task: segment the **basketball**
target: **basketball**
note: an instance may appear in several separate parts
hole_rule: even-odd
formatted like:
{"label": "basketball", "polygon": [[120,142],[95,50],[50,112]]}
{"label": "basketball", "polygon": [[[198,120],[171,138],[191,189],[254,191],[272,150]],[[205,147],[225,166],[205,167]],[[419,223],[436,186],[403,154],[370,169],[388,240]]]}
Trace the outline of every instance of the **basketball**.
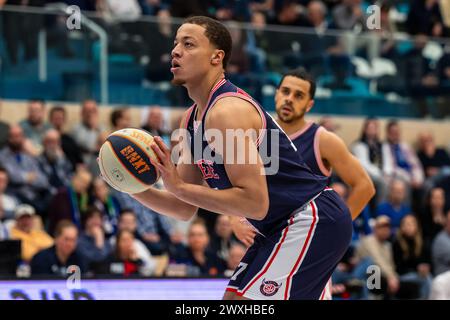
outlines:
{"label": "basketball", "polygon": [[119,191],[131,194],[142,192],[152,186],[159,178],[159,172],[153,164],[155,161],[159,161],[156,155],[153,151],[150,146],[153,142],[153,137],[147,131],[133,128],[128,128],[116,131],[109,135],[99,151],[99,158],[98,162],[101,173],[104,179],[110,186]]}

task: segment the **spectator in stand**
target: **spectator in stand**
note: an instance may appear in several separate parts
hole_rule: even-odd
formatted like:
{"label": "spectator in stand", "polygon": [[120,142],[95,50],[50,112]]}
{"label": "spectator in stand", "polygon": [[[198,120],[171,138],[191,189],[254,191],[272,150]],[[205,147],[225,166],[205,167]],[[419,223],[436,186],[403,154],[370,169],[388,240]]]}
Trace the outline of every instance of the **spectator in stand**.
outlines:
{"label": "spectator in stand", "polygon": [[204,220],[198,219],[191,223],[188,233],[188,244],[183,252],[179,251],[176,256],[171,256],[171,261],[179,264],[183,264],[189,267],[187,276],[216,276],[223,273],[226,267],[225,261],[219,258],[217,254],[208,250],[209,238]]}
{"label": "spectator in stand", "polygon": [[33,217],[35,214],[35,210],[32,206],[24,204],[18,206],[15,213],[15,217],[16,221],[15,225],[11,230],[10,238],[16,240],[21,240],[21,249],[22,255],[21,257],[24,262],[29,263],[34,255],[38,252],[53,245],[53,238],[44,231],[33,229]]}
{"label": "spectator in stand", "polygon": [[275,1],[273,0],[250,0],[248,4],[250,11],[253,12],[258,11],[266,15],[270,15],[273,14]]}
{"label": "spectator in stand", "polygon": [[447,49],[447,51],[440,59],[437,66],[438,74],[440,81],[441,84],[448,86],[450,85],[450,53]]}
{"label": "spectator in stand", "polygon": [[232,51],[227,66],[226,73],[236,76],[241,75],[248,73],[250,69],[250,65],[249,56],[246,51],[246,35],[237,22],[230,21],[226,23],[227,27],[230,32],[233,44]]}
{"label": "spectator in stand", "polygon": [[107,274],[125,277],[133,275],[145,275],[144,263],[138,256],[134,243],[135,239],[133,234],[130,231],[122,230],[117,233],[116,244],[112,254],[108,258],[105,262],[99,264],[94,271],[98,274]]}
{"label": "spectator in stand", "polygon": [[158,106],[154,106],[149,108],[148,117],[147,116],[147,121],[143,127],[141,128],[147,131],[154,136],[166,136],[169,134],[164,130],[163,125],[164,127],[164,121],[162,109]]}
{"label": "spectator in stand", "polygon": [[57,190],[70,184],[70,180],[73,172],[73,167],[65,155],[61,147],[60,133],[54,129],[50,129],[44,134],[43,143],[43,149],[42,153],[38,158],[39,165],[42,171],[45,175],[50,185],[50,193],[53,195],[57,193]]}
{"label": "spectator in stand", "polygon": [[352,298],[365,300],[369,298],[369,291],[366,283],[368,276],[367,271],[369,266],[373,265],[373,260],[369,257],[360,258],[355,255],[355,247],[350,247],[337,265],[335,270],[332,275],[333,290],[338,289],[337,291],[346,292],[344,291],[356,293]]}
{"label": "spectator in stand", "polygon": [[18,204],[18,200],[13,196],[7,193],[5,193],[8,187],[9,182],[9,178],[8,173],[4,168],[0,167],[0,222],[9,219],[14,219],[15,211]]}
{"label": "spectator in stand", "polygon": [[73,129],[71,134],[73,138],[78,145],[79,149],[83,156],[83,163],[89,163],[94,158],[94,162],[96,158],[97,145],[98,141],[98,137],[104,130],[103,126],[99,122],[99,112],[97,104],[95,100],[86,100],[82,103],[81,114],[81,122],[76,125]]}
{"label": "spectator in stand", "polygon": [[397,121],[393,120],[388,123],[386,128],[387,140],[382,146],[382,155],[383,171],[386,176],[391,179],[395,178],[403,180],[410,187],[417,189],[421,188],[424,180],[424,174],[420,162],[412,148],[406,143],[402,142],[400,127]]}
{"label": "spectator in stand", "polygon": [[298,1],[292,0],[284,0],[280,1],[275,1],[273,8],[274,12],[274,19],[271,19],[270,22],[271,24],[275,23],[276,24],[288,26],[297,26],[301,24],[303,19],[302,12],[304,9]]}
{"label": "spectator in stand", "polygon": [[2,11],[3,30],[5,46],[8,54],[9,61],[14,65],[18,65],[20,55],[21,43],[23,46],[24,57],[27,62],[37,57],[38,39],[38,33],[43,25],[43,16],[39,14],[31,14],[22,11],[25,6],[42,7],[46,1],[40,0],[30,0],[26,1],[18,0],[0,0],[0,9],[4,4],[19,6],[19,11]]}
{"label": "spectator in stand", "polygon": [[25,145],[25,139],[22,128],[17,125],[11,125],[8,137],[8,145],[0,151],[0,162],[7,171],[10,179],[9,187],[9,191],[16,196],[22,202],[32,204],[36,209],[39,214],[44,214],[47,206],[49,195],[49,184],[44,173],[40,170],[37,159],[27,154],[24,149]]}
{"label": "spectator in stand", "polygon": [[138,222],[138,226],[137,228],[140,238],[144,243],[153,255],[160,255],[167,253],[172,243],[171,239],[173,238],[174,230],[169,222],[168,218],[155,212],[136,201],[128,194],[115,191],[113,194],[119,202],[121,210],[130,209],[135,213]]}
{"label": "spectator in stand", "polygon": [[435,141],[433,136],[431,132],[424,132],[419,134],[418,140],[419,148],[418,152],[418,156],[423,167],[425,175],[428,189],[434,185],[437,180],[447,171],[447,176],[450,169],[450,157],[445,149],[436,147]]}
{"label": "spectator in stand", "polygon": [[80,166],[75,173],[69,186],[61,188],[58,192],[52,199],[49,206],[48,215],[48,226],[50,234],[54,232],[57,224],[62,220],[68,220],[73,222],[81,231],[82,213],[87,210],[89,198],[88,191],[92,178],[91,174]]}
{"label": "spectator in stand", "polygon": [[246,252],[246,247],[241,244],[237,243],[233,243],[235,244],[232,244],[229,250],[229,254],[227,259],[226,262],[226,269],[224,272],[224,276],[230,279],[235,272]]}
{"label": "spectator in stand", "polygon": [[366,29],[366,16],[363,11],[361,6],[362,2],[361,0],[343,0],[341,4],[339,4],[334,8],[332,13],[333,19],[333,24],[337,29],[348,30],[352,30],[356,28]]}
{"label": "spectator in stand", "polygon": [[102,213],[97,208],[91,207],[84,213],[84,227],[78,241],[78,245],[77,249],[89,268],[94,263],[99,263],[107,259],[112,252],[112,248],[105,235],[102,224]]}
{"label": "spectator in stand", "polygon": [[147,79],[153,82],[169,81],[172,79],[172,75],[170,71],[171,61],[170,50],[171,52],[174,35],[172,20],[169,10],[165,9],[157,12],[157,23],[158,24],[144,30],[144,39],[149,43],[158,43],[158,46],[152,46],[149,51],[150,60],[147,69]]}
{"label": "spectator in stand", "polygon": [[219,258],[225,261],[227,261],[229,255],[229,251],[233,244],[239,242],[233,237],[233,232],[230,221],[228,216],[223,215],[219,215],[216,220],[215,228],[214,232],[211,237],[211,242],[210,240],[209,248],[212,252],[216,252]]}
{"label": "spectator in stand", "polygon": [[379,137],[379,121],[374,118],[368,118],[364,122],[360,139],[353,144],[352,149],[352,153],[356,156],[371,178],[376,188],[376,195],[374,198],[375,203],[379,203],[385,199],[386,191],[386,183],[383,174],[382,167],[383,169],[382,156],[382,144]]}
{"label": "spectator in stand", "polygon": [[389,186],[388,199],[387,201],[379,204],[376,209],[376,216],[380,216],[384,215],[389,217],[394,231],[400,227],[400,222],[402,218],[411,212],[411,207],[407,204],[406,199],[406,190],[405,183],[401,180],[393,180]]}
{"label": "spectator in stand", "polygon": [[31,260],[31,272],[33,276],[38,275],[50,275],[65,278],[67,277],[67,267],[74,265],[79,267],[81,272],[84,273],[87,271],[86,265],[83,259],[76,250],[78,238],[78,230],[76,226],[69,221],[61,221],[56,228],[55,235],[55,245],[47,249],[45,249],[37,253]]}
{"label": "spectator in stand", "polygon": [[[134,249],[136,252],[137,256],[143,263],[141,271],[144,275],[149,276],[153,274],[155,270],[156,266],[156,262],[154,258],[143,242],[140,239],[140,237],[137,231],[137,223],[136,216],[132,210],[126,210],[121,212],[119,219],[118,226],[118,232],[125,231],[131,232],[134,236]],[[114,248],[116,243],[116,238],[115,236],[109,240]]]}
{"label": "spectator in stand", "polygon": [[450,271],[450,210],[448,210],[446,214],[446,221],[444,229],[436,236],[433,242],[432,247],[432,258],[434,275],[439,275],[445,272]]}
{"label": "spectator in stand", "polygon": [[[9,125],[8,123],[1,120],[0,121],[0,149],[1,149],[6,145],[7,141],[8,134],[9,130]],[[0,98],[0,114],[1,116],[2,106],[2,102]]]}
{"label": "spectator in stand", "polygon": [[53,107],[50,111],[49,116],[49,120],[54,129],[60,133],[61,145],[64,153],[68,159],[71,163],[74,170],[78,165],[83,163],[82,155],[74,139],[68,134],[64,132],[64,126],[66,125],[67,117],[66,111],[63,107],[58,105]]}
{"label": "spectator in stand", "polygon": [[321,118],[320,119],[317,123],[328,131],[335,133],[340,129],[340,125],[336,123],[334,119],[333,118],[328,116],[325,116]]}
{"label": "spectator in stand", "polygon": [[139,4],[141,8],[143,16],[144,15],[149,15],[153,16],[161,10],[163,10],[167,5],[165,0],[139,0]]}
{"label": "spectator in stand", "polygon": [[50,123],[45,122],[45,111],[46,109],[45,102],[41,100],[30,100],[28,106],[28,115],[27,119],[21,121],[19,124],[22,127],[25,137],[30,140],[33,148],[33,154],[37,156],[42,150],[42,143],[44,135],[51,127]]}
{"label": "spectator in stand", "polygon": [[138,20],[141,17],[142,13],[141,7],[138,0],[130,0],[126,1],[114,0],[105,0],[101,1],[98,1],[96,10],[101,12],[107,15],[111,20],[116,21],[122,22],[124,21],[129,22]]}
{"label": "spectator in stand", "polygon": [[131,113],[129,108],[127,107],[122,107],[124,108],[115,109],[111,114],[110,120],[112,126],[112,130],[115,131],[131,127]]}
{"label": "spectator in stand", "polygon": [[356,258],[361,260],[368,257],[381,269],[382,283],[383,286],[387,284],[387,287],[382,288],[382,290],[386,291],[389,296],[395,295],[398,291],[400,287],[399,277],[395,270],[395,265],[391,243],[388,241],[392,234],[390,220],[388,216],[380,216],[376,218],[374,229],[372,234],[361,239],[360,243],[356,250]]}
{"label": "spectator in stand", "polygon": [[396,266],[396,270],[402,282],[412,282],[417,284],[420,289],[420,298],[425,299],[429,296],[432,278],[431,277],[431,257],[429,247],[424,243],[417,219],[414,215],[407,215],[402,219],[400,227],[396,235],[393,245],[393,249],[394,261]]}
{"label": "spectator in stand", "polygon": [[108,186],[102,178],[98,177],[94,179],[92,185],[92,189],[90,203],[99,210],[102,214],[103,228],[108,238],[116,234],[118,221],[120,212],[120,205],[117,199],[112,195]]}
{"label": "spectator in stand", "polygon": [[421,116],[426,116],[435,111],[435,102],[434,98],[430,104],[428,96],[436,96],[440,94],[439,81],[436,71],[432,66],[429,58],[425,57],[423,53],[429,41],[428,36],[422,33],[417,35],[413,39],[413,47],[409,50],[403,53],[400,57],[400,61],[396,61],[402,75],[401,81],[404,83],[407,94],[414,98],[414,102],[418,106]]}
{"label": "spectator in stand", "polygon": [[445,225],[446,220],[446,216],[445,209],[446,208],[445,193],[443,189],[439,187],[435,187],[428,192],[424,207],[419,214],[419,218],[422,229],[425,243],[426,242],[429,246],[438,233],[441,232]]}
{"label": "spectator in stand", "polygon": [[406,21],[408,32],[412,35],[416,35],[420,33],[435,37],[439,37],[443,36],[444,27],[442,18],[439,6],[439,0],[413,0],[408,14],[407,23]]}
{"label": "spectator in stand", "polygon": [[[450,86],[450,47],[447,46],[444,54],[439,60],[436,68],[439,81],[439,86],[440,84],[441,91],[445,92],[449,90]],[[443,103],[438,103],[437,107],[439,113],[436,118],[444,118],[450,115],[450,111],[448,107],[447,107],[450,103],[450,96],[443,94],[440,98]],[[448,33],[450,36],[450,25],[448,29]],[[448,3],[448,9],[450,9],[450,3]],[[450,12],[448,15],[450,21]]]}

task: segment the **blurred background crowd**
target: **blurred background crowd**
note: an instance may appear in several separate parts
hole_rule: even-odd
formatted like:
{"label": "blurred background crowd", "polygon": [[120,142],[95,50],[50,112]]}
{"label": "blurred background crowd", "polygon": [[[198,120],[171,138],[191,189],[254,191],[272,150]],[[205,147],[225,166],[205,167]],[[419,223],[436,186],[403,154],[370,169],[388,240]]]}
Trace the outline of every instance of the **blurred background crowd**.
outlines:
{"label": "blurred background crowd", "polygon": [[[200,210],[196,218],[186,223],[167,218],[143,206],[128,195],[109,188],[99,175],[96,159],[101,145],[111,131],[133,126],[130,108],[113,108],[109,115],[110,123],[99,122],[99,108],[94,100],[84,100],[80,109],[80,121],[73,124],[72,130],[65,131],[67,123],[66,108],[60,105],[48,106],[41,100],[28,101],[28,117],[17,123],[2,123],[0,158],[0,240],[21,240],[5,242],[0,258],[4,263],[3,277],[51,276],[65,277],[68,265],[79,265],[85,276],[197,276],[230,277],[247,248],[234,237],[228,217]],[[437,146],[432,131],[419,131],[415,145],[404,141],[401,121],[389,120],[382,129],[377,118],[367,118],[361,128],[360,138],[348,145],[369,173],[377,189],[377,194],[354,223],[353,243],[332,277],[336,296],[368,298],[384,297],[425,298],[429,296],[433,277],[450,272],[450,159],[447,146]],[[142,127],[155,135],[161,135],[170,146],[170,130],[167,132],[162,108],[156,106],[149,109]],[[370,274],[367,268],[372,265],[379,266],[383,281],[380,290],[367,290],[366,280]],[[334,176],[330,179],[330,186],[345,199],[349,191],[344,183]],[[327,129],[339,133],[339,129],[332,117],[325,117],[318,121]],[[384,129],[386,139],[380,139]],[[155,187],[163,188],[160,181]]]}
{"label": "blurred background crowd", "polygon": [[[326,113],[332,111],[345,114],[400,116],[414,117],[427,116],[438,118],[448,115],[448,94],[450,86],[450,4],[445,0],[379,1],[345,0],[242,0],[233,1],[210,0],[110,0],[82,1],[0,0],[0,17],[3,40],[0,44],[2,76],[0,80],[0,95],[10,99],[30,99],[37,96],[52,101],[78,101],[92,97],[104,103],[148,105],[148,100],[163,106],[185,105],[190,102],[184,91],[170,86],[170,52],[175,32],[182,19],[190,15],[207,15],[223,21],[231,31],[234,43],[231,60],[227,68],[228,77],[239,86],[243,87],[267,108],[272,106],[273,91],[282,73],[299,65],[306,65],[318,81],[318,112]],[[73,19],[68,22],[66,12],[68,4],[79,6],[84,17],[78,29]],[[336,100],[341,107],[335,110]]]}

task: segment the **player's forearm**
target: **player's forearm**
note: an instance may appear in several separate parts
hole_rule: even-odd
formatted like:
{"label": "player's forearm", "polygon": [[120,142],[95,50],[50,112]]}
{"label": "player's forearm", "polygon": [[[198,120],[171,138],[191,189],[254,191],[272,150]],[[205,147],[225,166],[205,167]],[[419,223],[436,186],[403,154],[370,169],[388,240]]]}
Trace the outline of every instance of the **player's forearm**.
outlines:
{"label": "player's forearm", "polygon": [[372,182],[364,180],[352,187],[351,191],[347,200],[347,205],[349,208],[353,220],[357,218],[358,216],[368,203],[375,193],[375,189]]}
{"label": "player's forearm", "polygon": [[198,208],[190,204],[180,200],[172,194],[166,191],[153,188],[151,188],[143,192],[131,195],[134,198],[144,205],[157,212],[164,215],[187,221],[196,213]]}
{"label": "player's forearm", "polygon": [[259,190],[250,191],[243,188],[233,187],[228,189],[220,190],[212,189],[204,186],[182,183],[174,193],[177,198],[194,206],[201,207],[212,212],[233,216],[238,216],[258,220],[262,220],[268,212],[268,202],[267,195]]}

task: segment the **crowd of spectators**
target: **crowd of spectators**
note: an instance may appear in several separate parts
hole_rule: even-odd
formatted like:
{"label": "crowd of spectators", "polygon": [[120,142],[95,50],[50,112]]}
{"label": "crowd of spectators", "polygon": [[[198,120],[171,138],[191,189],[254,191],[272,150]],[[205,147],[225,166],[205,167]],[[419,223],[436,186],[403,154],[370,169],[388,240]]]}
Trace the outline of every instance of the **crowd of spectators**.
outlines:
{"label": "crowd of spectators", "polygon": [[[359,297],[408,298],[428,298],[432,289],[432,278],[450,271],[449,257],[450,249],[448,242],[450,234],[448,227],[450,220],[450,193],[449,174],[450,162],[448,151],[435,145],[432,131],[418,132],[416,146],[406,143],[402,137],[401,123],[395,120],[386,123],[386,141],[380,140],[380,127],[379,120],[369,117],[363,125],[360,139],[349,146],[368,172],[378,192],[371,202],[354,222],[354,231],[353,242],[347,253],[339,265],[333,277],[335,284],[346,284],[348,288],[354,288],[356,284],[360,283]],[[378,265],[382,277],[380,287],[369,292],[365,283],[368,277],[367,266]],[[336,177],[331,185],[344,199],[348,192],[345,185]]]}
{"label": "crowd of spectators", "polygon": [[[97,161],[99,149],[109,132],[131,126],[130,108],[124,107],[115,109],[110,113],[110,125],[100,123],[97,103],[93,100],[83,101],[80,113],[80,122],[75,124],[72,130],[66,131],[66,109],[58,104],[48,110],[44,100],[31,100],[28,104],[28,118],[18,124],[5,124],[4,136],[5,144],[0,151],[0,241],[21,241],[20,262],[11,254],[12,262],[22,271],[28,267],[29,275],[65,275],[64,269],[73,264],[78,265],[84,274],[92,276],[99,275],[122,276],[138,275],[143,276],[163,275],[172,273],[196,276],[219,276],[230,270],[242,256],[245,250],[237,247],[233,249],[233,261],[228,261],[229,251],[237,242],[232,233],[227,217],[210,220],[213,230],[201,217],[190,225],[179,226],[171,220],[145,207],[126,194],[111,189],[99,175]],[[151,107],[142,128],[154,134],[163,136],[165,140],[171,142],[165,128],[162,108]],[[11,278],[17,274],[3,275]],[[105,127],[112,128],[106,132]]]}
{"label": "crowd of spectators", "polygon": [[[66,131],[66,109],[58,104],[48,110],[44,101],[32,100],[29,104],[27,119],[16,124],[5,124],[8,128],[0,139],[7,141],[0,151],[0,238],[4,241],[21,241],[20,261],[13,261],[20,272],[11,272],[8,277],[23,276],[24,266],[28,266],[28,276],[50,275],[59,276],[64,275],[64,269],[73,264],[78,265],[85,276],[229,276],[245,252],[247,243],[241,243],[233,234],[228,217],[200,210],[197,218],[189,223],[176,222],[143,206],[128,195],[112,189],[99,177],[98,168],[94,167],[100,146],[109,132],[104,127],[115,130],[132,125],[129,107],[114,108],[110,116],[110,124],[100,123],[98,106],[94,100],[87,100],[82,103],[79,123],[75,123],[71,131]],[[353,243],[332,276],[336,295],[343,294],[358,287],[359,298],[387,297],[427,298],[433,290],[432,279],[450,271],[450,158],[445,146],[435,146],[433,131],[418,131],[417,145],[410,145],[403,140],[401,122],[393,120],[386,123],[386,141],[381,141],[379,120],[369,117],[362,126],[360,138],[349,146],[354,155],[359,159],[375,183],[377,195],[354,222]],[[161,107],[151,107],[142,127],[165,138],[169,138]],[[380,291],[368,290],[365,282],[368,276],[367,267],[377,265],[383,278]],[[333,175],[329,185],[345,199],[349,193],[345,184]],[[330,130],[339,130],[331,118],[323,118],[320,122]]]}

